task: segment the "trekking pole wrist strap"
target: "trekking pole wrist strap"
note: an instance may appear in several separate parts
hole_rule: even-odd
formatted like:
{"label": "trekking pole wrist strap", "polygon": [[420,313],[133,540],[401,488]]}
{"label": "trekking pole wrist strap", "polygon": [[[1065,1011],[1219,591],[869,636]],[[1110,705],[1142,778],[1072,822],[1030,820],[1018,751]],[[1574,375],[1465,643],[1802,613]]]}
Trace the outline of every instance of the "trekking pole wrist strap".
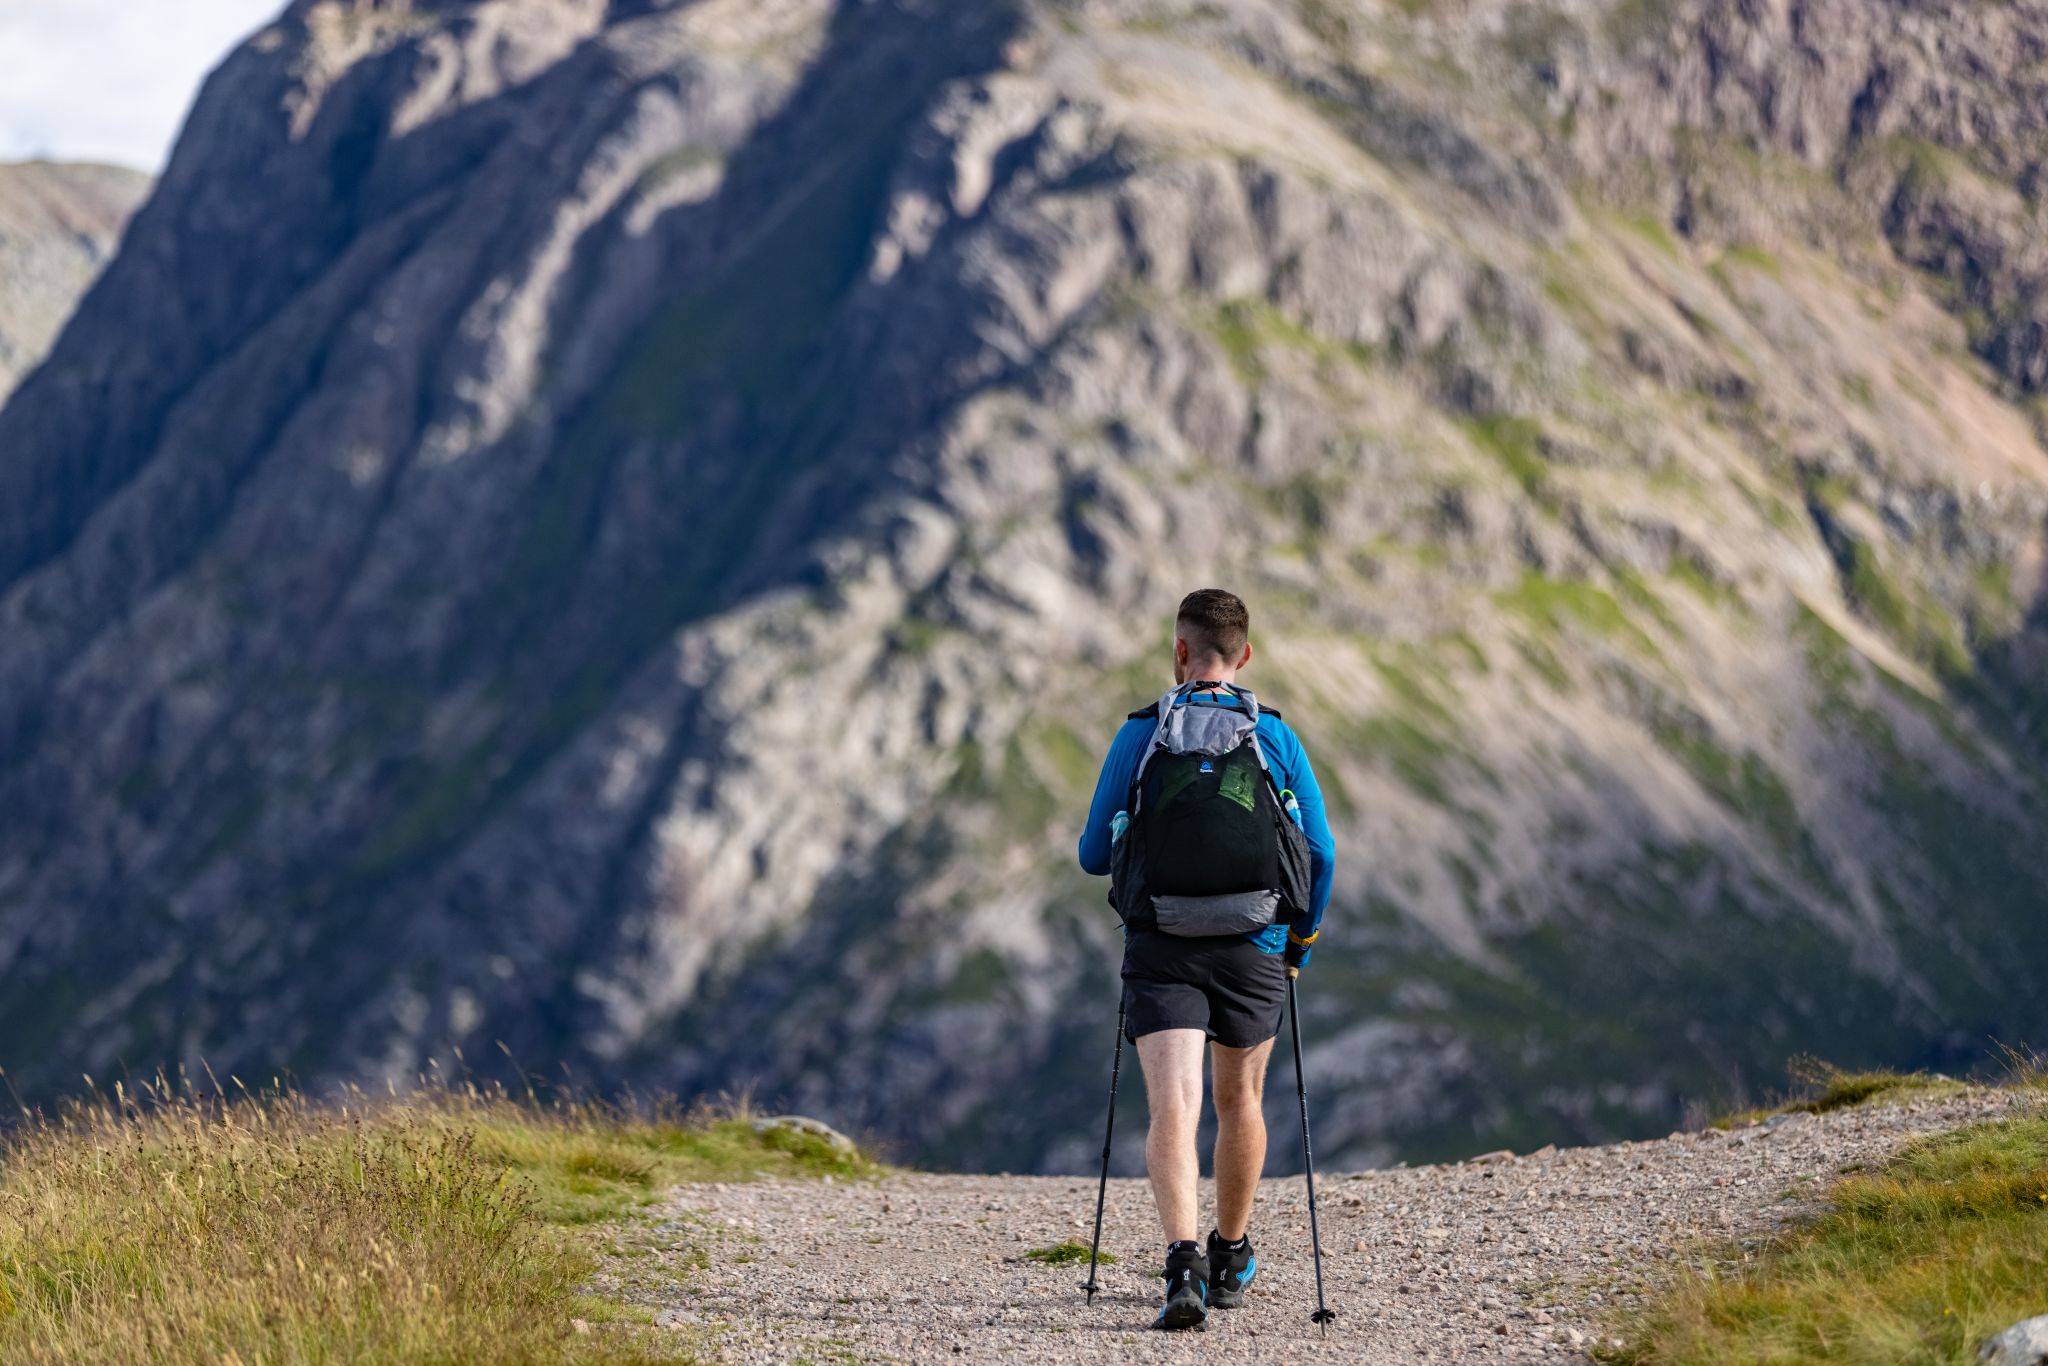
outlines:
{"label": "trekking pole wrist strap", "polygon": [[1290,929],[1288,936],[1289,942],[1297,946],[1306,947],[1310,946],[1319,938],[1320,928],[1305,938],[1298,935]]}

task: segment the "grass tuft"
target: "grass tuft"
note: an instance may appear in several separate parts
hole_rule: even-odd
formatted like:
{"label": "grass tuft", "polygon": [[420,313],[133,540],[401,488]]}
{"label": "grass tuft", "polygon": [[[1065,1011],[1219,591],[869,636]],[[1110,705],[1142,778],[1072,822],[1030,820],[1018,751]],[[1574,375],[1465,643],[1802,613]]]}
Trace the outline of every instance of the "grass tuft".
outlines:
{"label": "grass tuft", "polygon": [[[1070,1241],[1049,1247],[1030,1250],[1023,1254],[1025,1258],[1049,1265],[1064,1265],[1087,1262],[1091,1254],[1088,1246]],[[1104,1251],[1099,1254],[1099,1263],[1112,1264],[1118,1260],[1114,1254]]]}
{"label": "grass tuft", "polygon": [[629,1314],[585,1293],[597,1263],[595,1238],[581,1227],[628,1213],[676,1181],[869,1173],[873,1164],[818,1137],[776,1129],[757,1134],[744,1115],[628,1111],[608,1106],[519,1104],[500,1094],[438,1091],[416,1099],[318,1105],[281,1091],[229,1101],[161,1087],[73,1106],[54,1119],[33,1119],[0,1141],[0,1361],[112,1363],[459,1361],[646,1362],[676,1359]]}
{"label": "grass tuft", "polygon": [[1808,1094],[1780,1105],[1742,1111],[1715,1119],[1713,1127],[1724,1129],[1759,1122],[1774,1115],[1819,1114],[1852,1107],[1880,1099],[1900,1099],[1951,1094],[1963,1089],[1962,1084],[1949,1077],[1925,1072],[1905,1073],[1887,1070],[1847,1071],[1808,1056],[1794,1059],[1789,1068],[1793,1080]]}
{"label": "grass tuft", "polygon": [[[1694,1267],[1624,1323],[1623,1346],[1599,1354],[1618,1363],[1970,1362],[1983,1338],[2040,1311],[2043,1267],[2048,1267],[2048,1111],[1917,1140],[1880,1171],[1850,1176],[1835,1186],[1831,1209],[1817,1220],[1774,1241],[1753,1259]],[[1843,1076],[1842,1098],[1861,1089]]]}
{"label": "grass tuft", "polygon": [[1841,1074],[1831,1081],[1821,1095],[1794,1108],[1817,1114],[1859,1105],[1876,1098],[1911,1089],[1919,1089],[1929,1084],[1930,1078],[1891,1072],[1880,1071]]}

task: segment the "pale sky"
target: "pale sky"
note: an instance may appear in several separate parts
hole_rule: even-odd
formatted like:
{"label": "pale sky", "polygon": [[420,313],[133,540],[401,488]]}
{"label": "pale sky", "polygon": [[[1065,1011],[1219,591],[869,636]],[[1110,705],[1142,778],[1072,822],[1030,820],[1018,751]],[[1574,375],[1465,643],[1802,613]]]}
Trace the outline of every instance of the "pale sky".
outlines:
{"label": "pale sky", "polygon": [[0,161],[46,158],[113,162],[152,172],[159,171],[203,77],[243,38],[283,10],[286,0],[0,0]]}

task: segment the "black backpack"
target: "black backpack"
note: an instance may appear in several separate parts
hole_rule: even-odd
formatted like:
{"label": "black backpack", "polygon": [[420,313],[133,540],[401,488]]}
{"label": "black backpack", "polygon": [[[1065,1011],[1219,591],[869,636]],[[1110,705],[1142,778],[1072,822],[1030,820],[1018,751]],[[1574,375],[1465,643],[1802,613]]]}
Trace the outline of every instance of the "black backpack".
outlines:
{"label": "black backpack", "polygon": [[[1125,802],[1128,825],[1113,844],[1110,902],[1129,929],[1156,929],[1185,938],[1247,933],[1307,916],[1310,875],[1306,836],[1286,809],[1285,796],[1273,777],[1255,731],[1262,710],[1250,690],[1199,681],[1181,686],[1132,718],[1155,720],[1154,733]],[[1228,690],[1242,706],[1192,694]]]}

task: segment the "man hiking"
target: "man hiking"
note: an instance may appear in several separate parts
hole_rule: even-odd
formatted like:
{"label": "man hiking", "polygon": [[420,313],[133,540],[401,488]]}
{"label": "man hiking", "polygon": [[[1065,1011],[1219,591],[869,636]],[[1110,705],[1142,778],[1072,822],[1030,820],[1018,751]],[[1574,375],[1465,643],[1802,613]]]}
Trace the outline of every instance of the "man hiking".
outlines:
{"label": "man hiking", "polygon": [[[1288,977],[1306,963],[1330,894],[1335,851],[1314,773],[1301,743],[1279,716],[1234,682],[1251,660],[1248,608],[1232,593],[1209,588],[1187,595],[1176,614],[1173,691],[1123,723],[1104,762],[1078,852],[1085,872],[1112,876],[1111,900],[1124,922],[1123,999],[1127,1035],[1140,1057],[1148,1099],[1147,1167],[1165,1239],[1165,1300],[1153,1327],[1184,1330],[1204,1323],[1208,1309],[1239,1306],[1256,1267],[1248,1226],[1267,1142],[1262,1103],[1264,1077],[1282,1017]],[[1202,1105],[1204,1042],[1214,1065],[1216,1212],[1205,1246],[1199,1242],[1197,1129]]]}

